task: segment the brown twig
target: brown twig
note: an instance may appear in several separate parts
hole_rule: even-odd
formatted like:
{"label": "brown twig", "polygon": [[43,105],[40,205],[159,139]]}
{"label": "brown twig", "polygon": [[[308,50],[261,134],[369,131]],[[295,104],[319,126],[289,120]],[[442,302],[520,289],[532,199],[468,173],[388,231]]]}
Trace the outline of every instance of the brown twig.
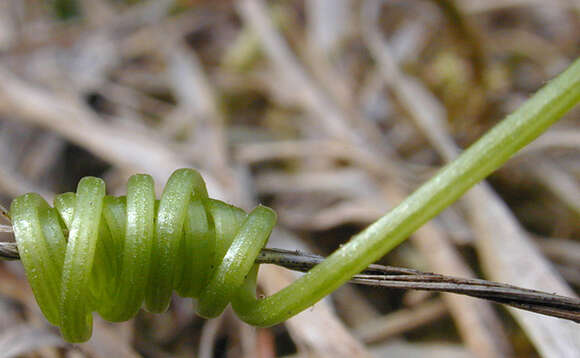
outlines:
{"label": "brown twig", "polygon": [[[378,287],[432,291],[460,294],[483,299],[546,315],[565,319],[580,323],[580,299],[558,295],[480,279],[461,278],[433,273],[427,273],[413,269],[390,266],[376,265],[370,265],[367,269],[352,278],[351,283]],[[321,256],[302,252],[279,249],[264,248],[256,260],[258,264],[271,264],[302,272],[306,272],[326,259]],[[18,248],[15,243],[2,242],[0,246],[0,258],[7,260],[19,260]]]}

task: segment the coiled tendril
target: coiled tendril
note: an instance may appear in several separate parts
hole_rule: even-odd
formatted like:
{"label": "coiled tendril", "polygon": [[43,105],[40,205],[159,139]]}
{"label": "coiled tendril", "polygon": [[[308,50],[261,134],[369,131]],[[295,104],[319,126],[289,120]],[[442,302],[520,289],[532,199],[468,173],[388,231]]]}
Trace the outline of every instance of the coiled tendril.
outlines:
{"label": "coiled tendril", "polygon": [[92,331],[92,312],[96,311],[105,319],[116,322],[128,320],[138,312],[144,301],[147,311],[159,313],[166,311],[174,288],[181,296],[198,298],[198,313],[205,317],[217,317],[230,302],[241,317],[247,316],[254,298],[257,267],[254,263],[256,257],[267,241],[276,219],[275,213],[267,207],[259,206],[247,215],[243,210],[208,197],[204,181],[198,173],[191,169],[180,169],[173,173],[167,183],[160,200],[155,199],[153,179],[148,175],[134,175],[129,179],[126,197],[105,196],[105,184],[100,178],[86,177],[79,182],[77,192],[61,194],[55,197],[53,209],[37,194],[31,193],[16,198],[11,205],[12,223],[21,258],[38,304],[49,322],[60,327],[63,337],[70,342],[81,342],[89,339]]}

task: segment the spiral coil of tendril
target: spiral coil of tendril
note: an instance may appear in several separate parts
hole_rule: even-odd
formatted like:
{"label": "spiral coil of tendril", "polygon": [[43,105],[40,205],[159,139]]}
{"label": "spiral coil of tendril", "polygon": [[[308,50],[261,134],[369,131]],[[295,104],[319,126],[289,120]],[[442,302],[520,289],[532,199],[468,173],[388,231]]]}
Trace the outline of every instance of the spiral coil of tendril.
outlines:
{"label": "spiral coil of tendril", "polygon": [[77,192],[60,194],[54,199],[54,208],[49,206],[38,194],[31,193],[16,198],[11,205],[12,224],[23,264],[38,304],[49,322],[60,327],[63,337],[70,342],[81,342],[89,339],[92,332],[92,312],[96,311],[107,320],[116,322],[128,320],[136,314],[145,301],[147,311],[161,313],[167,309],[174,288],[181,296],[199,299],[198,312],[203,317],[214,317],[220,314],[230,301],[241,318],[249,296],[254,296],[257,270],[254,260],[267,241],[276,219],[275,213],[267,207],[259,206],[248,214],[240,209],[208,197],[204,182],[199,173],[191,169],[180,169],[173,173],[166,185],[160,200],[155,199],[153,179],[147,175],[134,175],[129,179],[126,197],[105,196],[105,184],[100,178],[86,177],[79,182]]}

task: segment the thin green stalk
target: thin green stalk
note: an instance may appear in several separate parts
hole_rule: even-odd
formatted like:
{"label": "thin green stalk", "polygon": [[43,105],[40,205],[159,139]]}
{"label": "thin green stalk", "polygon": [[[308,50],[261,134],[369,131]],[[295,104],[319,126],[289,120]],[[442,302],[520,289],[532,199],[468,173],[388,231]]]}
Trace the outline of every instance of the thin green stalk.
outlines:
{"label": "thin green stalk", "polygon": [[246,290],[243,307],[235,307],[240,317],[248,323],[260,326],[267,326],[282,322],[312,305],[347,281],[353,276],[397,246],[416,230],[456,200],[471,187],[498,168],[520,149],[535,139],[576,104],[580,101],[580,58],[564,72],[545,86],[515,112],[509,116],[470,147],[457,159],[440,170],[437,174],[391,211],[353,238],[324,261],[292,284],[274,295],[260,300],[249,297],[251,292]]}

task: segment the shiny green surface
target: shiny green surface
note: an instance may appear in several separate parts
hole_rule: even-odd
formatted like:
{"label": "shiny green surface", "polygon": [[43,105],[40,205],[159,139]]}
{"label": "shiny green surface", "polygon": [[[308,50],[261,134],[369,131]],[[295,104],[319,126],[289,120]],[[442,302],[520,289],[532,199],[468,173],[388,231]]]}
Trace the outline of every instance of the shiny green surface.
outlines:
{"label": "shiny green surface", "polygon": [[90,177],[82,178],[76,192],[57,195],[53,209],[38,194],[27,194],[15,199],[11,207],[14,230],[23,263],[38,303],[49,322],[60,327],[64,338],[70,342],[82,342],[90,339],[92,328],[92,313],[97,310],[104,319],[117,322],[127,320],[134,316],[145,302],[148,310],[161,313],[167,309],[173,289],[187,297],[200,297],[200,312],[205,316],[215,317],[221,313],[240,289],[258,254],[264,246],[275,223],[275,212],[260,205],[248,215],[242,210],[222,202],[208,198],[204,183],[198,173],[191,169],[179,169],[170,177],[160,200],[156,203],[153,179],[147,175],[135,175],[129,179],[126,197],[105,196],[105,185],[101,179]]}

